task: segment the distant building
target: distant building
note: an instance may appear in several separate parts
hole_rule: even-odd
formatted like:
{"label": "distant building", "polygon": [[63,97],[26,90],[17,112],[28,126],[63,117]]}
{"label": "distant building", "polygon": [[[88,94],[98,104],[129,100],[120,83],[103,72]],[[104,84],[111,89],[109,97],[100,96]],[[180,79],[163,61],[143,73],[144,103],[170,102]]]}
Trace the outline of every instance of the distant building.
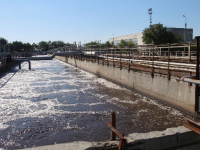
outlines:
{"label": "distant building", "polygon": [[135,33],[137,34],[133,34],[125,35],[117,37],[109,38],[109,41],[110,43],[114,41],[114,44],[117,45],[122,39],[126,41],[130,41],[130,40],[137,44],[138,45],[143,45],[144,44],[142,40],[143,33]]}
{"label": "distant building", "polygon": [[[130,34],[116,37],[110,38],[109,37],[109,41],[111,44],[114,40],[114,44],[117,45],[122,39],[126,41],[130,41],[130,40],[134,42],[135,43],[137,44],[135,45],[142,45],[145,43],[142,40],[143,33],[136,33],[134,34]],[[175,34],[180,34],[183,38],[183,40],[184,42],[185,28],[167,28],[167,30],[173,32]],[[186,43],[188,43],[192,41],[193,39],[193,29],[188,29],[190,28],[186,29]]]}
{"label": "distant building", "polygon": [[[185,41],[185,28],[167,28],[167,30],[173,32],[175,34],[179,34],[183,37],[183,41]],[[193,29],[189,28],[187,28],[186,31],[186,43],[190,43],[193,39]]]}

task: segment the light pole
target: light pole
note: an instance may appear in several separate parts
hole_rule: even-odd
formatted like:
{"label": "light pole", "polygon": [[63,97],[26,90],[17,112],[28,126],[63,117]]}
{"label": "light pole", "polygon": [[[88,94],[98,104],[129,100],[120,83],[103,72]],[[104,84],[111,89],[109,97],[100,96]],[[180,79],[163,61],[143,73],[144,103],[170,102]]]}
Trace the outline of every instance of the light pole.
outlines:
{"label": "light pole", "polygon": [[[185,27],[184,38],[184,42],[186,45],[186,34],[187,22],[187,18],[184,14],[183,17],[185,17]],[[184,56],[185,54],[185,45],[184,47]]]}

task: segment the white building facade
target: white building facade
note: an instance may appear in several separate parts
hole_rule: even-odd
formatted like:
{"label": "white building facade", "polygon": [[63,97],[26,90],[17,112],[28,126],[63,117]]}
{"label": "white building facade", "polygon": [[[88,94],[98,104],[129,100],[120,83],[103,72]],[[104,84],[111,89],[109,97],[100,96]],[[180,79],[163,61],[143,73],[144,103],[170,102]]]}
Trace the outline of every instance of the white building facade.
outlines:
{"label": "white building facade", "polygon": [[143,45],[144,44],[142,40],[143,33],[135,33],[137,34],[133,34],[125,35],[117,37],[109,38],[109,42],[112,43],[114,40],[114,44],[117,45],[122,39],[126,41],[131,41],[129,40],[133,41],[136,45]]}
{"label": "white building facade", "polygon": [[[117,45],[122,39],[126,41],[130,41],[130,40],[134,42],[137,45],[144,45],[144,43],[142,39],[143,35],[143,33],[137,33],[133,34],[126,35],[110,38],[109,37],[109,41],[111,44],[114,40],[114,45]],[[192,28],[188,29],[182,28],[167,28],[167,30],[173,32],[175,34],[180,34],[182,37],[184,42],[185,35],[186,33],[186,43],[188,43],[192,41],[193,37],[193,30]]]}

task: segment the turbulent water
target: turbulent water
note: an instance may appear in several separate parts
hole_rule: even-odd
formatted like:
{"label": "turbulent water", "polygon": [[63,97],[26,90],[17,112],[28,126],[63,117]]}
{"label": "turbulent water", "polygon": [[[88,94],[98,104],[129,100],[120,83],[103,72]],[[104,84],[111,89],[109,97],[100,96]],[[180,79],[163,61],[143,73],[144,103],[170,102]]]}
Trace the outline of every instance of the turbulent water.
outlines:
{"label": "turbulent water", "polygon": [[32,61],[32,70],[28,70],[28,63],[22,63],[22,69],[18,71],[18,67],[13,68],[6,73],[0,75],[0,148],[5,149],[10,149],[30,147],[52,144],[76,141],[104,141],[109,140],[110,134],[110,128],[104,123],[110,120],[110,112],[115,110],[117,123],[117,128],[119,132],[125,134],[137,132],[141,133],[158,130],[163,130],[169,127],[173,127],[181,125],[183,116],[181,113],[168,107],[163,106],[148,98],[138,94],[91,74],[57,60],[49,61]]}

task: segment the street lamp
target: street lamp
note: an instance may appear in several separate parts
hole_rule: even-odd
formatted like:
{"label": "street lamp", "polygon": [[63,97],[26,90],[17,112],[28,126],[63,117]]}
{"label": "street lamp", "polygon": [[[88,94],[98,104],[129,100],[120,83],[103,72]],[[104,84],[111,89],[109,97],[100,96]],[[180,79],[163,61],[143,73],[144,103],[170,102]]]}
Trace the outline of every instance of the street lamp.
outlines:
{"label": "street lamp", "polygon": [[187,18],[184,14],[183,17],[185,17],[185,44],[186,42],[186,34],[187,22]]}
{"label": "street lamp", "polygon": [[[185,17],[185,28],[184,39],[185,45],[186,43],[186,34],[187,22],[187,18],[184,14],[183,17]],[[185,53],[185,46],[184,48],[184,55]]]}

